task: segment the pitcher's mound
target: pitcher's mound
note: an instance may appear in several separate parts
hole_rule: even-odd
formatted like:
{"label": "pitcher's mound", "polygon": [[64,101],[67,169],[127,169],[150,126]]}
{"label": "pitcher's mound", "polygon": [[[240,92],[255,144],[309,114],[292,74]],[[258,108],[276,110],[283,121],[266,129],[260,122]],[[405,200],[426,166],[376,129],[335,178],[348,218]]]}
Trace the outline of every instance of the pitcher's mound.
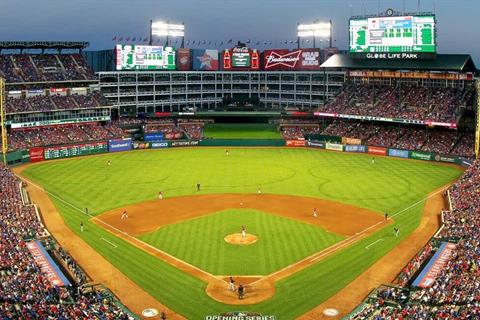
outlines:
{"label": "pitcher's mound", "polygon": [[257,237],[254,235],[250,234],[246,234],[245,238],[243,238],[241,233],[236,233],[225,236],[224,240],[228,243],[236,245],[249,245],[254,243],[257,241]]}

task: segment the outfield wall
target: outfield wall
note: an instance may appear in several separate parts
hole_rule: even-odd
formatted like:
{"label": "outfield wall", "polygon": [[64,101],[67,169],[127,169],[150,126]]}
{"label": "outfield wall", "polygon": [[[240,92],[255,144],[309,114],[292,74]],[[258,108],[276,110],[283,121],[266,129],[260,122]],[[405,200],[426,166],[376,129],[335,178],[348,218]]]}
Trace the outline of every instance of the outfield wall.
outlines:
{"label": "outfield wall", "polygon": [[121,139],[88,143],[48,147],[34,147],[27,150],[23,150],[7,153],[7,161],[9,165],[13,165],[23,163],[65,158],[95,154],[143,149],[150,149],[199,146],[216,147],[303,147],[322,149],[339,152],[362,153],[399,158],[450,163],[466,166],[471,165],[471,161],[464,158],[453,156],[446,156],[428,152],[371,146],[356,144],[345,144],[311,140],[255,139],[210,139],[200,140],[148,141],[134,141],[130,139]]}

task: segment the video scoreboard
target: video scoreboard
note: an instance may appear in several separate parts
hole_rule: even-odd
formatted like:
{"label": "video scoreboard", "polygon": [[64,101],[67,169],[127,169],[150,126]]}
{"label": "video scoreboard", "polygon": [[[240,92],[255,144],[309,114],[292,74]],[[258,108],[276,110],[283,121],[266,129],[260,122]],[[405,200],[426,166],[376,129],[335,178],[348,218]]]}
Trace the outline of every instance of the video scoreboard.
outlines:
{"label": "video scoreboard", "polygon": [[[384,53],[392,55],[383,55],[384,57],[397,58],[407,57],[421,58],[423,54],[432,56],[436,53],[435,24],[435,15],[430,15],[389,16],[381,17],[355,18],[350,19],[349,26],[349,50],[351,54],[358,54],[362,55],[370,54],[368,57],[380,57],[371,54],[377,54]],[[407,55],[409,54],[418,54],[416,55]]]}
{"label": "video scoreboard", "polygon": [[175,62],[175,49],[171,47],[136,45],[122,45],[118,44],[115,49],[116,61],[116,70],[175,70],[176,65]]}

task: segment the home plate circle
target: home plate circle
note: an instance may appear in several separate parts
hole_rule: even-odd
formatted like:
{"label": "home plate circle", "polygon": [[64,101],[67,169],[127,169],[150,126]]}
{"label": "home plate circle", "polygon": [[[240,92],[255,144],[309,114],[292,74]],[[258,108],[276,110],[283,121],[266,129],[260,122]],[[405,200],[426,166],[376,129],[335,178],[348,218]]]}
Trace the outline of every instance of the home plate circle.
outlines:
{"label": "home plate circle", "polygon": [[145,318],[149,318],[156,317],[158,314],[158,310],[157,310],[153,308],[147,308],[142,311],[142,316],[147,317]]}
{"label": "home plate circle", "polygon": [[326,308],[328,309],[324,309],[323,314],[326,316],[330,317],[334,317],[339,315],[339,311],[337,309],[331,308]]}

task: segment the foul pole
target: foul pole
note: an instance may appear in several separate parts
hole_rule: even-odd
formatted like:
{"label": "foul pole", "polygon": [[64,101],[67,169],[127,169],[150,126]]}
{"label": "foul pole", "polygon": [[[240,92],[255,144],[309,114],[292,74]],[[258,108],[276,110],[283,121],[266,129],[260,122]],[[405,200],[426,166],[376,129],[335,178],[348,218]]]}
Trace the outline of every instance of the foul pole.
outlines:
{"label": "foul pole", "polygon": [[476,82],[477,89],[476,106],[476,122],[475,151],[476,159],[479,159],[480,147],[480,79],[477,79]]}
{"label": "foul pole", "polygon": [[3,78],[0,78],[0,124],[1,132],[3,161],[5,165],[7,165],[6,156],[8,148],[7,139],[7,135],[5,125],[5,82]]}

